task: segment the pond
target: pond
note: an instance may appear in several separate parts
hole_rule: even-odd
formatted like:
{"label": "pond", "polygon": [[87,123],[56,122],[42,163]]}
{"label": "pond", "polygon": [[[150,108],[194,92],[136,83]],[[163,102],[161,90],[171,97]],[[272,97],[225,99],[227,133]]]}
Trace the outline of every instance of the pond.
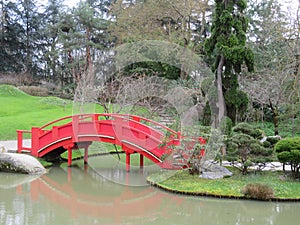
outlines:
{"label": "pond", "polygon": [[46,224],[107,224],[111,225],[118,224],[170,224],[231,225],[246,225],[250,224],[261,225],[295,225],[300,218],[300,203],[267,202],[234,200],[184,196],[172,194],[147,185],[145,181],[147,176],[160,168],[151,167],[142,170],[133,167],[129,174],[125,170],[125,166],[112,161],[112,157],[106,156],[90,158],[89,167],[78,161],[70,169],[65,165],[55,166],[50,169],[48,173],[40,177],[17,174],[0,173],[0,224],[6,225],[27,224]]}

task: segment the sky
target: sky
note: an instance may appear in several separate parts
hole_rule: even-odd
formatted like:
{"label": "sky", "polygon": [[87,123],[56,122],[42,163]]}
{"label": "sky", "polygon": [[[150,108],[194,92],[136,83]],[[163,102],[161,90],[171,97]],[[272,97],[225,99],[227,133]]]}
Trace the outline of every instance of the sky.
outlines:
{"label": "sky", "polygon": [[[299,5],[298,4],[298,0],[277,0],[280,2],[284,5],[287,5],[285,6],[292,8],[290,9],[295,9],[295,6]],[[76,6],[76,4],[81,0],[65,0],[65,4],[71,7]],[[40,1],[48,1],[46,0],[37,0]]]}
{"label": "sky", "polygon": [[65,0],[65,4],[71,8],[71,7],[76,6],[76,4],[80,1],[78,0]]}
{"label": "sky", "polygon": [[[277,0],[284,6],[285,10],[290,11],[295,11],[292,13],[296,13],[297,6],[299,5],[298,1],[300,0]],[[81,0],[63,0],[65,1],[65,5],[69,6],[71,8],[75,6],[76,6],[76,4]],[[45,3],[48,1],[46,0],[38,0],[38,2]]]}

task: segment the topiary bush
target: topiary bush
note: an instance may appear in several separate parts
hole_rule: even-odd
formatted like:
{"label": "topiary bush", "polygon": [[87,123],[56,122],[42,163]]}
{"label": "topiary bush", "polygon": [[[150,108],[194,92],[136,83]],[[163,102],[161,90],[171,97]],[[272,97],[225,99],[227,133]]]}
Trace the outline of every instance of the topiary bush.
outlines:
{"label": "topiary bush", "polygon": [[224,157],[224,159],[230,162],[241,170],[243,174],[247,174],[250,166],[256,166],[256,170],[260,170],[265,167],[266,163],[274,160],[274,152],[273,148],[266,146],[254,137],[258,137],[257,133],[257,129],[253,128],[250,124],[245,123],[241,123],[236,125],[233,129],[234,133],[229,137],[227,138],[226,143],[226,154]]}
{"label": "topiary bush", "polygon": [[270,143],[272,147],[273,146],[274,148],[275,144],[282,138],[280,136],[271,136],[267,137],[266,141]]}
{"label": "topiary bush", "polygon": [[242,195],[243,193],[245,197],[260,200],[270,200],[274,197],[274,193],[273,189],[268,186],[264,184],[257,183],[255,184],[247,184],[242,190]]}
{"label": "topiary bush", "polygon": [[263,137],[263,132],[260,130],[256,128],[255,128],[249,124],[244,122],[237,124],[233,129],[234,132],[247,134],[251,136],[256,139],[262,139]]}
{"label": "topiary bush", "polygon": [[283,170],[285,170],[285,165],[289,164],[291,166],[291,170],[293,174],[295,177],[299,177],[300,163],[300,137],[295,137],[297,138],[286,138],[279,141],[277,143],[275,146],[275,152],[276,150],[278,160],[282,163],[283,163]]}

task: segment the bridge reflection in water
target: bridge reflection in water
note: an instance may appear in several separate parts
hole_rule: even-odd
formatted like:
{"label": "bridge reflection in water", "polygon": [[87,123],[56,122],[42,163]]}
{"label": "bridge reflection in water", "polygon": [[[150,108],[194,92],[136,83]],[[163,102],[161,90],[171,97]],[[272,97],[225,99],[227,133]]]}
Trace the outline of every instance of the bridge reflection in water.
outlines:
{"label": "bridge reflection in water", "polygon": [[[126,176],[138,176],[138,174],[126,173],[126,169],[112,172],[106,169],[95,169],[82,165],[70,167],[54,167],[46,174],[28,183],[24,183],[7,189],[0,188],[1,199],[0,206],[0,224],[124,224],[195,224],[216,225],[241,224],[280,225],[285,224],[289,225],[296,224],[300,208],[300,203],[279,203],[214,199],[210,198],[188,197],[170,194],[148,186],[128,186],[109,181],[106,177],[113,175],[121,177]],[[0,173],[1,183],[4,175]],[[135,178],[129,177],[129,180]]]}

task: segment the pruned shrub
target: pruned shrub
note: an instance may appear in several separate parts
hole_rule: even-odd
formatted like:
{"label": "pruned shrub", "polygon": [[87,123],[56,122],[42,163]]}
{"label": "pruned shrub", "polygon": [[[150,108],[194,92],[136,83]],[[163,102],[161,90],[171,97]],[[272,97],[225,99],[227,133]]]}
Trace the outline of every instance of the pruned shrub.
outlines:
{"label": "pruned shrub", "polygon": [[262,139],[263,135],[263,131],[259,130],[260,129],[255,128],[249,124],[244,122],[237,124],[233,129],[234,132],[247,134],[256,139]]}
{"label": "pruned shrub", "polygon": [[276,153],[277,152],[290,151],[292,149],[296,149],[300,150],[300,139],[299,137],[297,138],[286,138],[279,141],[277,143],[275,146]]}
{"label": "pruned shrub", "polygon": [[278,160],[282,163],[283,163],[283,170],[285,170],[285,165],[288,164],[291,166],[291,170],[295,177],[299,177],[300,163],[300,138],[298,137],[296,138],[286,138],[279,141],[277,143],[275,146],[275,152],[276,150]]}
{"label": "pruned shrub", "polygon": [[18,78],[15,76],[6,76],[2,75],[2,77],[0,74],[0,84],[4,84],[11,85],[15,86],[18,85]]}
{"label": "pruned shrub", "polygon": [[255,184],[248,184],[242,189],[242,193],[245,197],[260,200],[269,200],[273,198],[274,196],[274,192],[272,188],[264,184],[257,183]]}
{"label": "pruned shrub", "polygon": [[279,136],[269,136],[268,138],[267,136],[266,142],[267,140],[270,144],[271,142],[272,147],[273,146],[279,141],[281,137]]}
{"label": "pruned shrub", "polygon": [[48,96],[48,90],[45,88],[37,86],[19,86],[18,88],[24,92],[30,95],[35,96]]}
{"label": "pruned shrub", "polygon": [[243,174],[247,174],[250,166],[258,165],[260,170],[260,165],[267,162],[272,161],[273,157],[273,149],[265,148],[259,141],[255,139],[251,136],[247,134],[241,133],[236,133],[231,137],[226,140],[226,154],[224,157],[224,159],[234,164],[240,169]]}

